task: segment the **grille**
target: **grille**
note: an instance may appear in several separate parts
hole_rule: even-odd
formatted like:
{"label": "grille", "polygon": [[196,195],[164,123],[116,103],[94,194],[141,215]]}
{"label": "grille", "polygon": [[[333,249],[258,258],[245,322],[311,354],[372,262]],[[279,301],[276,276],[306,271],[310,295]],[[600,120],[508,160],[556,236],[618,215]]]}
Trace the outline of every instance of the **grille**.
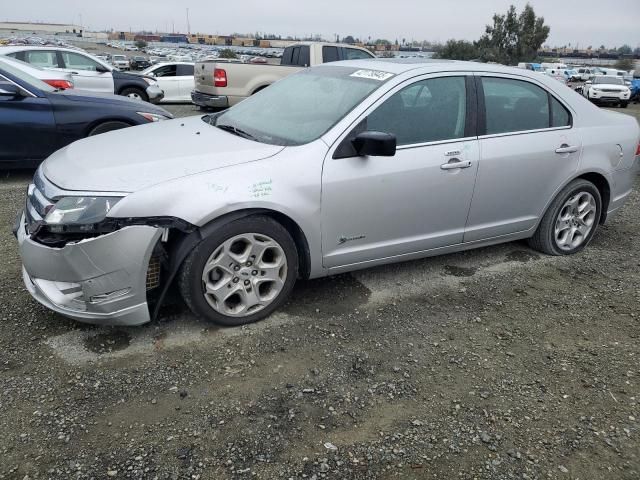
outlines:
{"label": "grille", "polygon": [[614,93],[620,92],[618,91],[620,90],[613,89],[602,89],[603,92]]}
{"label": "grille", "polygon": [[147,272],[146,281],[146,289],[149,290],[156,288],[160,285],[160,278],[161,264],[159,256],[153,255],[150,260]]}

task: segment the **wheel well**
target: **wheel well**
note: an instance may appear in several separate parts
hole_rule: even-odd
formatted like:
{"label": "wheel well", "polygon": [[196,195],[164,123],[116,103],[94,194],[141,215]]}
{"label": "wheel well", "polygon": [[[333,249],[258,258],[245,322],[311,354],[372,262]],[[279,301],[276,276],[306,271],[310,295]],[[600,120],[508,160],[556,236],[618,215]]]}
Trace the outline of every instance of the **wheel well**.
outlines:
{"label": "wheel well", "polygon": [[99,119],[92,123],[86,128],[84,137],[86,137],[97,127],[106,123],[116,122],[120,123],[124,123],[130,126],[135,126],[132,122],[128,120],[119,118],[111,118],[107,119]]}
{"label": "wheel well", "polygon": [[255,94],[264,89],[268,87],[270,85],[264,85],[255,89],[251,94],[251,95]]}
{"label": "wheel well", "polygon": [[245,210],[235,211],[217,218],[199,229],[205,237],[208,229],[214,229],[223,223],[252,215],[261,215],[268,216],[282,225],[291,235],[295,243],[299,256],[299,277],[305,279],[309,278],[311,266],[310,251],[305,234],[296,222],[288,216],[278,211],[267,209],[249,209]]}
{"label": "wheel well", "polygon": [[119,88],[117,92],[117,95],[121,95],[124,90],[129,89],[135,89],[140,91],[144,93],[146,93],[144,88],[142,86],[134,84],[125,84],[125,85]]}
{"label": "wheel well", "polygon": [[600,219],[600,223],[604,223],[606,219],[608,207],[610,202],[610,198],[611,192],[609,184],[606,178],[602,175],[598,173],[592,172],[581,175],[581,176],[577,178],[581,178],[591,182],[597,187],[600,193],[602,200],[602,210]]}

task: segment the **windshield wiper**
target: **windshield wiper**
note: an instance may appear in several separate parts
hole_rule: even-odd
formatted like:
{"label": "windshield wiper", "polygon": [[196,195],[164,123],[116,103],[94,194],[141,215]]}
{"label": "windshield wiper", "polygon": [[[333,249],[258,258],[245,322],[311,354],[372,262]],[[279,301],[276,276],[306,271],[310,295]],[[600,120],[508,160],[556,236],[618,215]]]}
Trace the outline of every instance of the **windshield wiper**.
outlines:
{"label": "windshield wiper", "polygon": [[258,139],[254,136],[247,132],[231,125],[224,124],[222,125],[216,125],[216,127],[241,137],[249,139],[254,141],[258,141]]}

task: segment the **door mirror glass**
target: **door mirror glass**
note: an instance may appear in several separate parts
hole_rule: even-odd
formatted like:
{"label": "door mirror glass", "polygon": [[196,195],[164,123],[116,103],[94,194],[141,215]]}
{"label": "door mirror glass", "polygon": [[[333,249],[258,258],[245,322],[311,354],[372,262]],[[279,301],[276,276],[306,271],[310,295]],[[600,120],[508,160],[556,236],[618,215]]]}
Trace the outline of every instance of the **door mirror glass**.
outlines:
{"label": "door mirror glass", "polygon": [[356,151],[359,156],[394,156],[396,152],[397,140],[395,135],[389,133],[374,131],[366,131],[357,135],[352,141],[352,143]]}
{"label": "door mirror glass", "polygon": [[15,85],[11,83],[0,83],[0,97],[12,97],[10,98],[21,96],[21,92],[20,88]]}

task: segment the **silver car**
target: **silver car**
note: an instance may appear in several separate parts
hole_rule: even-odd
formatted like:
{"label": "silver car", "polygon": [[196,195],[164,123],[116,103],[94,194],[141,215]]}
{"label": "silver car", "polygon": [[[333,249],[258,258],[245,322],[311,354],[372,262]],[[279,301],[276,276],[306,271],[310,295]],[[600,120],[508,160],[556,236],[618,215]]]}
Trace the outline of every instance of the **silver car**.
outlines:
{"label": "silver car", "polygon": [[155,316],[169,287],[176,287],[195,314],[222,325],[241,325],[264,318],[285,302],[297,279],[306,279],[527,238],[533,248],[554,256],[578,253],[590,243],[598,227],[620,209],[630,194],[638,168],[640,128],[633,117],[599,109],[554,79],[521,69],[462,62],[405,63],[367,60],[325,64],[288,77],[224,112],[126,129],[82,140],[55,153],[42,164],[29,188],[26,206],[15,227],[23,262],[24,282],[34,298],[51,309],[75,319],[98,324],[141,325]]}

